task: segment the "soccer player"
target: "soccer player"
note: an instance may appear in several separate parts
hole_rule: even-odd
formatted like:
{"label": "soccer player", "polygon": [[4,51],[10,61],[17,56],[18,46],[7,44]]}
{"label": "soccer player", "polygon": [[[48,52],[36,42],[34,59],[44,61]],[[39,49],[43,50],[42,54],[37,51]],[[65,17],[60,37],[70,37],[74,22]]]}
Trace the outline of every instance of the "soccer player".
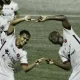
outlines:
{"label": "soccer player", "polygon": [[[22,18],[18,18],[11,21],[11,23],[3,14],[1,10],[0,12],[0,47],[2,45],[5,40],[5,39],[6,38],[2,39],[4,35],[3,36],[4,33],[3,32],[7,33],[7,31],[9,27],[9,26],[13,25],[13,26],[21,22],[26,21],[30,21],[31,20],[30,16],[26,15],[26,16]],[[8,1],[10,0],[3,0],[1,3],[0,1],[1,7],[0,9],[2,10],[3,4],[5,4],[5,2],[3,1]],[[9,3],[10,2],[8,2],[8,3]],[[8,5],[8,4],[7,3],[7,5]],[[15,30],[14,29],[14,31],[15,31]],[[2,35],[2,33],[3,33],[3,34]]]}
{"label": "soccer player", "polygon": [[28,72],[29,71],[34,67],[40,63],[43,59],[43,58],[38,59],[33,62],[32,64],[28,64],[27,55],[27,51],[23,50],[23,46],[27,44],[31,36],[29,32],[30,31],[24,30],[20,31],[19,35],[16,39],[14,33],[14,27],[13,26],[9,26],[7,33],[8,34],[2,37],[6,38],[4,37],[7,36],[6,39],[6,40],[2,45],[0,48],[0,79],[3,80],[14,80],[14,72],[13,65],[18,61],[20,61],[22,68],[25,72]]}
{"label": "soccer player", "polygon": [[8,21],[12,21],[14,19],[19,18],[18,9],[18,4],[10,0],[3,0],[5,4],[4,3],[3,10],[2,9],[4,17],[8,19]]}
{"label": "soccer player", "polygon": [[68,20],[66,16],[62,15],[57,15],[53,16],[40,16],[38,20],[38,22],[45,21],[53,20],[60,21],[62,22],[63,28],[63,37],[56,31],[51,32],[49,35],[49,39],[52,43],[57,45],[58,43],[61,47],[59,51],[59,54],[62,61],[61,64],[59,61],[52,59],[46,59],[46,61],[48,64],[52,64],[57,66],[61,68],[66,70],[70,70],[72,67],[72,73],[69,79],[70,80],[80,80],[80,39],[77,35],[73,30],[71,25]]}

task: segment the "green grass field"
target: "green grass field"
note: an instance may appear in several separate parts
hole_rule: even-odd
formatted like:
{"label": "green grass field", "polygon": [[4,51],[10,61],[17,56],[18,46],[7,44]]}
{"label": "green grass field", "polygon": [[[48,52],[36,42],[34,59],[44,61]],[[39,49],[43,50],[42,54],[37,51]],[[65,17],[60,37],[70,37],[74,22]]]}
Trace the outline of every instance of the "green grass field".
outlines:
{"label": "green grass field", "polygon": [[[32,21],[30,22],[26,22],[20,23],[20,24],[16,26],[16,35],[18,34],[20,30],[25,29],[29,30],[31,34],[31,38],[28,44],[24,47],[27,51],[28,53],[28,57],[29,63],[31,63],[37,59],[43,57],[53,58],[60,61],[59,54],[58,56],[58,51],[60,47],[61,46],[55,45],[54,45],[50,42],[49,42],[48,38],[48,34],[52,31],[54,30],[59,31],[62,35],[62,26],[61,22],[54,21],[50,21],[46,22],[36,23]],[[80,11],[78,7],[80,6],[78,3],[80,2],[79,0],[76,0],[78,1],[74,3],[76,4],[72,4],[71,3],[73,3],[73,0],[70,1],[70,3],[69,3],[69,0],[68,1],[60,2],[60,4],[58,5],[58,0],[54,2],[53,3],[54,4],[57,4],[55,7],[55,5],[51,6],[49,6],[53,4],[52,3],[50,2],[52,4],[45,3],[47,1],[43,0],[34,0],[35,2],[34,1],[35,6],[33,5],[33,1],[31,0],[27,0],[26,3],[20,3],[23,2],[20,0],[16,0],[19,4],[20,6],[20,10],[19,12],[23,15],[27,14],[26,13],[34,15],[37,14],[35,15],[46,14],[62,14],[69,15],[66,17],[68,17],[70,22],[73,27],[74,31],[80,36],[80,24],[79,19],[80,21],[79,11]],[[71,71],[66,71],[59,68],[54,65],[49,65],[45,63],[47,62],[42,62],[42,63],[34,68],[29,72],[27,73],[23,72],[21,68],[19,63],[18,62],[15,66],[15,80],[68,80],[69,77],[71,73]],[[39,6],[43,5],[42,7],[38,7],[38,3],[40,2],[40,5]],[[44,1],[43,3],[39,1]],[[23,0],[23,1],[24,2],[26,1]],[[12,0],[14,1],[16,1],[14,0]],[[62,1],[64,0],[60,0]],[[32,6],[30,6],[31,4]],[[70,5],[70,8],[69,6]]]}

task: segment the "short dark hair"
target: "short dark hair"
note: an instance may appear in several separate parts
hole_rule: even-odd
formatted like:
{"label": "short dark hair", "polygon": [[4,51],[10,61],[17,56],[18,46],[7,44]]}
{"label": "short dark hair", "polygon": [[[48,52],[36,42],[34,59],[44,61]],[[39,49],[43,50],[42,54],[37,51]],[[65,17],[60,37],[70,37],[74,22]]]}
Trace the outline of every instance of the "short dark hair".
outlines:
{"label": "short dark hair", "polygon": [[60,34],[56,31],[52,31],[49,35],[48,38],[52,43],[57,44],[58,39],[59,35]]}
{"label": "short dark hair", "polygon": [[29,36],[30,39],[31,35],[29,31],[25,30],[21,30],[19,34],[20,35],[21,35],[25,34]]}

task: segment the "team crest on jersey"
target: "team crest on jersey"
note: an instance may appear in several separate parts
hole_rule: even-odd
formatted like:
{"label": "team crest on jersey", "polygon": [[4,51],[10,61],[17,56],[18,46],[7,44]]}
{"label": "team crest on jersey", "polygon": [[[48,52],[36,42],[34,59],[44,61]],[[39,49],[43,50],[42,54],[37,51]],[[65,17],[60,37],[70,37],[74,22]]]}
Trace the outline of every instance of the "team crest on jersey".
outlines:
{"label": "team crest on jersey", "polygon": [[64,42],[67,43],[67,39],[64,39]]}

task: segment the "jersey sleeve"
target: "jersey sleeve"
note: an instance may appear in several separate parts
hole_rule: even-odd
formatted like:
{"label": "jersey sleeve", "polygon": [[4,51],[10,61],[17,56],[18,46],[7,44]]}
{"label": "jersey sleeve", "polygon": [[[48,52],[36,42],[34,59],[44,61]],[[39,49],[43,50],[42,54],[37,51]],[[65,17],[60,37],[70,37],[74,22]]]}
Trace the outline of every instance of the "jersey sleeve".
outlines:
{"label": "jersey sleeve", "polygon": [[24,51],[21,53],[23,54],[20,60],[20,63],[24,63],[28,64],[27,53],[28,52]]}
{"label": "jersey sleeve", "polygon": [[[73,31],[72,25],[70,30],[69,30],[65,28],[63,28],[63,32],[66,32],[67,34],[71,34],[71,35],[75,34],[74,29]],[[65,33],[63,33],[63,34],[64,34]]]}

